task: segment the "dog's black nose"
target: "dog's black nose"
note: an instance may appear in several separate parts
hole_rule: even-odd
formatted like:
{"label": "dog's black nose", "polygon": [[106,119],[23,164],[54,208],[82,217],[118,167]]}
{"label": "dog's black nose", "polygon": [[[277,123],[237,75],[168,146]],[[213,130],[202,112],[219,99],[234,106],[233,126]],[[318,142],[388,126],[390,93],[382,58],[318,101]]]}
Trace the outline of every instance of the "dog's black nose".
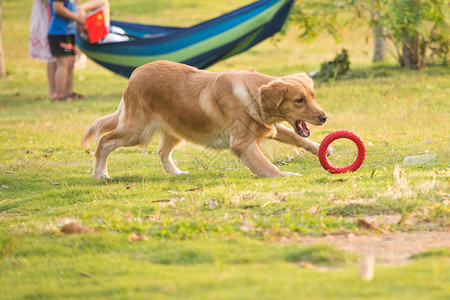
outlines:
{"label": "dog's black nose", "polygon": [[318,116],[318,118],[321,123],[325,123],[326,122],[328,117],[327,114],[322,114]]}

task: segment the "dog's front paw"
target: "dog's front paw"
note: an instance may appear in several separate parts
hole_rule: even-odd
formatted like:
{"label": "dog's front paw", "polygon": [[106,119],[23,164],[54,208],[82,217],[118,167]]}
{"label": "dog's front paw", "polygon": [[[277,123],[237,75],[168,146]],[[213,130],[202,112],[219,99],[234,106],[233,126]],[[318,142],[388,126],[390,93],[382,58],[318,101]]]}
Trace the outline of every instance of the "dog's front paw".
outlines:
{"label": "dog's front paw", "polygon": [[92,173],[92,177],[96,179],[110,179],[109,175],[107,173],[103,172],[95,172],[95,171]]}
{"label": "dog's front paw", "polygon": [[175,171],[168,174],[176,176],[184,175],[188,175],[189,173],[188,171],[184,171],[178,170],[179,171]]}
{"label": "dog's front paw", "polygon": [[281,176],[302,176],[301,174],[292,172],[288,172],[282,171],[281,174]]}
{"label": "dog's front paw", "polygon": [[333,147],[328,147],[327,152],[327,156],[329,156],[333,153],[334,149]]}

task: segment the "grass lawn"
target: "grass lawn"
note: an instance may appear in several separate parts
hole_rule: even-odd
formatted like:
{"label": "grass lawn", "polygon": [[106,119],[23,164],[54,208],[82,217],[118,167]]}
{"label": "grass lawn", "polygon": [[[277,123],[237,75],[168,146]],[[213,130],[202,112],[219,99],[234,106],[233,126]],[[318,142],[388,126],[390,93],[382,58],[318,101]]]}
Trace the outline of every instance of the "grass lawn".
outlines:
{"label": "grass lawn", "polygon": [[[28,31],[31,3],[24,0],[4,0],[3,5],[3,39],[8,75],[0,80],[0,299],[394,299],[450,299],[449,116],[450,71],[448,67],[432,66],[419,71],[400,70],[389,58],[381,64],[372,65],[369,28],[361,27],[350,31],[338,46],[326,35],[308,45],[295,39],[299,32],[291,25],[285,35],[266,41],[249,51],[210,67],[212,71],[254,68],[263,73],[278,75],[317,69],[323,61],[331,59],[344,48],[349,50],[352,70],[344,79],[327,82],[316,82],[316,99],[329,115],[329,122],[321,127],[311,127],[313,140],[319,142],[329,133],[343,129],[356,132],[366,143],[368,156],[356,173],[333,175],[323,170],[317,158],[305,151],[270,141],[263,143],[264,154],[282,170],[302,173],[300,178],[258,178],[228,151],[212,152],[187,143],[175,150],[174,157],[180,169],[189,171],[190,175],[171,177],[163,172],[157,153],[158,137],[146,148],[120,148],[109,156],[110,181],[91,179],[93,157],[79,146],[84,132],[95,119],[116,110],[127,80],[113,74],[89,61],[85,69],[76,70],[75,91],[89,95],[88,99],[66,103],[55,103],[47,99],[47,84],[44,64],[28,58]],[[111,0],[114,19],[169,25],[188,26],[241,6],[243,1]],[[350,142],[338,141],[332,144],[336,151],[329,161],[337,165],[349,165],[355,156],[355,146]],[[368,283],[359,277],[359,263],[365,256],[374,254],[376,262],[374,279]],[[436,154],[434,161],[416,165],[402,165],[405,156]],[[60,228],[69,221],[88,227],[91,232],[80,234],[63,234]],[[397,243],[402,251],[384,247],[393,241]],[[357,247],[363,238],[368,248]],[[411,238],[428,235],[434,239]],[[371,226],[361,226],[361,219]]]}

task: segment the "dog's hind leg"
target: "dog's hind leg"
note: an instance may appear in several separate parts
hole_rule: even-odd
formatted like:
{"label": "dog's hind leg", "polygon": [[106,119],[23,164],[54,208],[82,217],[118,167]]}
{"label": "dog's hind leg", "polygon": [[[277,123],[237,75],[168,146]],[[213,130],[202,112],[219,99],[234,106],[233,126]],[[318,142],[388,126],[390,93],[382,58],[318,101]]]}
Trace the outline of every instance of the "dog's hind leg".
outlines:
{"label": "dog's hind leg", "polygon": [[182,171],[176,167],[173,161],[172,156],[172,152],[174,148],[182,142],[182,140],[173,136],[165,132],[161,132],[161,140],[158,152],[160,157],[161,162],[166,172],[171,175],[175,175],[188,174],[188,172]]}
{"label": "dog's hind leg", "polygon": [[110,153],[119,147],[123,146],[124,144],[123,140],[121,139],[119,134],[115,131],[114,131],[102,137],[99,142],[96,150],[94,154],[95,161],[94,164],[94,170],[92,174],[93,177],[98,179],[109,178],[107,170],[107,158]]}
{"label": "dog's hind leg", "polygon": [[102,137],[99,142],[95,153],[94,154],[95,159],[94,170],[92,176],[99,179],[104,178],[109,178],[107,170],[107,158],[111,152],[120,147],[125,147],[138,145],[139,144],[146,144],[153,134],[157,127],[151,125],[146,128],[132,128],[134,127],[124,125],[120,125],[117,129]]}

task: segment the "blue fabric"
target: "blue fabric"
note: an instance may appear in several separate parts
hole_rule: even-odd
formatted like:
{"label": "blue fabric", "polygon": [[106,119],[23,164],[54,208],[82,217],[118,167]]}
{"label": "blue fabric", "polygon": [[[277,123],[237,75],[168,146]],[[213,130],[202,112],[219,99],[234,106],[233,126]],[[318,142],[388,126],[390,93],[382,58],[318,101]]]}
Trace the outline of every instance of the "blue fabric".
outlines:
{"label": "blue fabric", "polygon": [[57,0],[49,0],[49,3],[51,15],[51,19],[48,31],[48,35],[77,35],[77,25],[76,21],[67,19],[60,16],[53,10],[53,3],[58,1],[60,2],[64,2],[64,6],[72,12],[77,14],[76,0],[63,0],[65,1]]}
{"label": "blue fabric", "polygon": [[[254,3],[240,9],[221,16],[215,19],[210,20],[188,28],[164,27],[155,26],[112,21],[111,24],[122,28],[129,34],[137,37],[141,37],[141,39],[120,43],[120,47],[114,47],[114,43],[109,47],[102,47],[104,53],[119,54],[128,54],[132,53],[137,56],[142,55],[159,55],[163,53],[167,53],[182,49],[189,45],[202,41],[236,26],[249,19],[256,16],[262,11],[273,4],[276,0],[262,0]],[[150,35],[152,34],[161,34],[158,38],[145,39],[145,35]],[[280,21],[284,24],[284,19]]]}
{"label": "blue fabric", "polygon": [[89,57],[102,66],[122,76],[129,77],[135,68],[143,64],[160,59],[170,60],[201,68],[206,68],[219,61],[247,50],[282,29],[288,15],[295,0],[260,0],[218,17],[190,27],[170,27],[139,24],[117,21],[111,21],[111,25],[122,28],[131,39],[123,42],[99,44],[91,44],[78,37],[77,42],[78,46]]}

